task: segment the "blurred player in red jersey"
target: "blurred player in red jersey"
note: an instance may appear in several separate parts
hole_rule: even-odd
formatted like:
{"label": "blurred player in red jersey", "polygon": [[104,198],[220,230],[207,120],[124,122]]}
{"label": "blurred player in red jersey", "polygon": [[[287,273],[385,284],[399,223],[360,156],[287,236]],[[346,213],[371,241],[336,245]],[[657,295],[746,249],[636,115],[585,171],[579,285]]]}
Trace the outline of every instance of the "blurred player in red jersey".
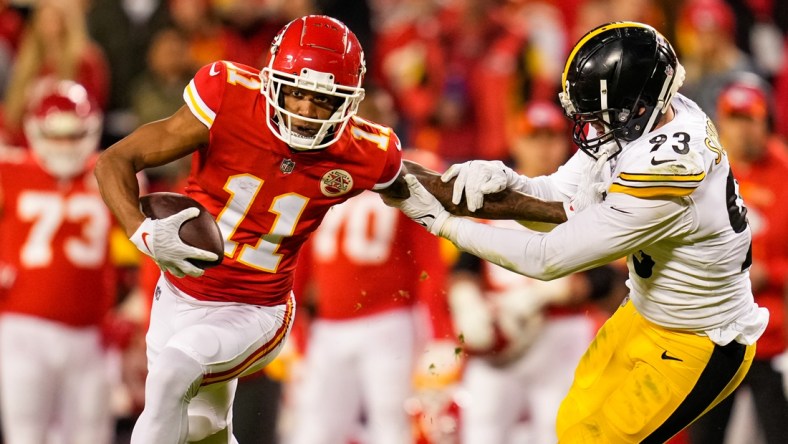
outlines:
{"label": "blurred player in red jersey", "polygon": [[[267,64],[262,70],[221,60],[201,68],[183,92],[186,105],[169,118],[143,126],[107,150],[100,158],[96,173],[103,196],[135,244],[165,270],[156,288],[147,340],[149,364],[145,407],[132,434],[132,444],[200,442],[233,443],[230,410],[238,377],[257,371],[273,359],[282,348],[292,322],[295,308],[291,290],[298,250],[331,207],[366,190],[384,191],[395,181],[401,168],[401,152],[398,139],[391,129],[354,116],[363,96],[364,56],[355,35],[337,20],[323,16],[304,16],[286,25],[274,39]],[[164,164],[194,152],[186,193],[201,202],[216,218],[225,239],[224,263],[203,271],[185,260],[191,258],[214,260],[216,255],[184,245],[177,235],[181,222],[197,214],[190,210],[156,221],[145,218],[139,210],[136,171]]]}
{"label": "blurred player in red jersey", "polygon": [[31,149],[3,148],[0,152],[0,365],[0,399],[5,444],[43,443],[56,437],[64,444],[91,443],[110,444],[113,434],[114,420],[110,406],[110,391],[105,351],[102,345],[101,325],[115,300],[115,275],[110,259],[111,214],[102,201],[92,170],[95,163],[103,116],[81,85],[68,81],[52,81],[38,86],[24,118],[24,129]]}
{"label": "blurred player in red jersey", "polygon": [[[750,273],[751,287],[757,303],[769,309],[770,314],[768,326],[760,339],[751,368],[742,384],[751,390],[758,423],[768,444],[785,442],[788,429],[788,355],[786,342],[785,311],[786,280],[788,276],[788,212],[780,204],[788,199],[788,190],[783,183],[788,173],[788,150],[784,141],[770,132],[770,122],[772,109],[770,89],[765,81],[753,74],[740,74],[722,90],[717,101],[717,120],[720,138],[725,147],[738,182],[741,195],[749,210],[747,216],[753,232],[752,256],[753,264]],[[719,443],[725,441],[727,427],[736,397],[730,396],[689,428],[693,444]]]}
{"label": "blurred player in red jersey", "polygon": [[[328,444],[347,443],[358,429],[362,411],[366,421],[366,442],[400,444],[413,442],[410,420],[405,409],[406,400],[412,395],[414,368],[422,375],[428,374],[430,364],[455,362],[454,368],[433,369],[458,374],[459,369],[445,295],[446,262],[441,258],[439,241],[396,209],[385,205],[377,195],[367,192],[336,207],[328,214],[299,259],[305,261],[298,272],[312,290],[315,314],[309,329],[304,367],[294,389],[296,396],[291,444]],[[438,161],[424,162],[428,153],[410,151],[405,155],[428,167]],[[427,334],[426,338],[417,337],[419,331]],[[425,352],[423,338],[428,340]]]}
{"label": "blurred player in red jersey", "polygon": [[[586,296],[579,292],[581,276],[570,276],[548,282],[538,281],[510,271],[467,253],[462,253],[455,267],[449,295],[455,327],[464,340],[464,349],[470,355],[462,380],[463,395],[466,399],[461,408],[462,443],[488,442],[492,443],[523,442],[538,444],[556,442],[555,419],[559,405],[571,385],[574,365],[580,358],[596,332],[597,322],[586,314],[580,303]],[[514,132],[510,152],[515,164],[515,170],[531,178],[552,173],[570,156],[571,141],[567,122],[559,106],[547,101],[533,101],[513,121]],[[515,221],[490,221],[496,226],[522,229]]]}

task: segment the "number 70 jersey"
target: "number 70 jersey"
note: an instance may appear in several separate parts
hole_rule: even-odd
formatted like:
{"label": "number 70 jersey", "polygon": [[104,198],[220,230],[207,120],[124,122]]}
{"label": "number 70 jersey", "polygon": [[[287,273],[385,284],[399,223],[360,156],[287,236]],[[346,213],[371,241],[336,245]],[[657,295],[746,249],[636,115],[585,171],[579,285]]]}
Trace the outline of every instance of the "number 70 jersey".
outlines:
{"label": "number 70 jersey", "polygon": [[366,190],[379,190],[387,187],[396,179],[401,167],[401,148],[398,138],[390,128],[356,117],[347,125],[338,141],[323,150],[294,151],[271,133],[266,123],[266,101],[260,90],[258,70],[242,65],[221,61],[203,67],[185,89],[184,98],[191,112],[210,129],[210,143],[195,152],[185,193],[201,202],[215,217],[224,237],[224,260],[222,265],[210,269],[200,278],[169,279],[174,285],[199,300],[214,301],[231,301],[270,306],[284,303],[289,297],[299,250],[308,237],[319,225],[330,208]]}

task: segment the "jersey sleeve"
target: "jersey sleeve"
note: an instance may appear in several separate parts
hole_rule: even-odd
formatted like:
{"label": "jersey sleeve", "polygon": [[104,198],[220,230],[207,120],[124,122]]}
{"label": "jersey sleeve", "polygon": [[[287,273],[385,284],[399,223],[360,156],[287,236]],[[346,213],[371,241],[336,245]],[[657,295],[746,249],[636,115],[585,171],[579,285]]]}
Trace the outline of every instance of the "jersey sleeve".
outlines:
{"label": "jersey sleeve", "polygon": [[402,168],[402,148],[401,143],[397,135],[392,130],[389,135],[388,145],[386,151],[386,159],[382,174],[377,183],[373,186],[373,190],[377,191],[388,188],[395,180],[399,175]]}
{"label": "jersey sleeve", "polygon": [[706,176],[706,168],[703,153],[697,148],[693,148],[682,154],[671,150],[664,153],[643,151],[636,156],[629,156],[622,158],[620,168],[609,189],[609,193],[622,193],[641,198],[668,198],[689,196],[694,190],[698,188]]}
{"label": "jersey sleeve", "polygon": [[186,104],[194,115],[207,127],[211,128],[222,101],[223,96],[227,82],[227,68],[224,61],[218,61],[211,64],[203,66],[196,74],[184,90],[183,97]]}
{"label": "jersey sleeve", "polygon": [[549,175],[532,178],[526,181],[526,187],[523,191],[528,194],[544,200],[553,201],[566,201],[575,194],[582,175],[593,163],[593,159],[581,151],[579,149],[567,162],[559,167],[557,171]]}

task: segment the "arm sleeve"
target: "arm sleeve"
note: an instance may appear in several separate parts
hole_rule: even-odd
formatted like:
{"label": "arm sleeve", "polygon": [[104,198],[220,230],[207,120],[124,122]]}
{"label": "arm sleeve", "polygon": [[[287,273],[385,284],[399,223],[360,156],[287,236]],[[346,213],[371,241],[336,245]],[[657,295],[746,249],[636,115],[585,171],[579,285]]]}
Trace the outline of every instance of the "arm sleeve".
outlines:
{"label": "arm sleeve", "polygon": [[563,165],[554,173],[547,176],[541,176],[534,178],[526,179],[525,185],[521,191],[527,194],[549,201],[558,201],[563,202],[568,201],[570,197],[574,195],[581,176],[584,171],[588,169],[593,161],[590,157],[580,151],[578,151]]}
{"label": "arm sleeve", "polygon": [[685,203],[682,199],[662,200],[639,199],[625,194],[611,194],[606,201],[588,208],[549,233],[538,233],[522,230],[498,228],[459,218],[450,218],[441,233],[463,250],[518,273],[541,280],[551,280],[571,273],[607,263],[632,253],[661,239],[667,238],[690,228],[692,219]]}

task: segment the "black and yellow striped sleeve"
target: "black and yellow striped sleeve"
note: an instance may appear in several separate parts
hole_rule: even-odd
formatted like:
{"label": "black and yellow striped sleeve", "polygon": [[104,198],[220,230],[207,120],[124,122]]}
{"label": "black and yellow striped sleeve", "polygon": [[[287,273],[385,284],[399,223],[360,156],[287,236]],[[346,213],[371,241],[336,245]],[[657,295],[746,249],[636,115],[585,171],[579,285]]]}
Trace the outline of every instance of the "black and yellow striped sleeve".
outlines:
{"label": "black and yellow striped sleeve", "polygon": [[706,176],[705,172],[693,174],[640,174],[621,172],[613,182],[608,191],[611,193],[622,193],[641,198],[682,197],[690,195],[700,184]]}

